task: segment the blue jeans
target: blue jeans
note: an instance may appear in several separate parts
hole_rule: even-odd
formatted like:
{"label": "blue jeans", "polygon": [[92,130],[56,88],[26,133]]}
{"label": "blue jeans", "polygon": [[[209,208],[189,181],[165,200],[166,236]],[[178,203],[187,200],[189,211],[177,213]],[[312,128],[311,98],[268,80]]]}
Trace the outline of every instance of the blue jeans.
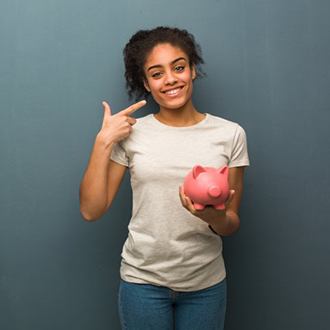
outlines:
{"label": "blue jeans", "polygon": [[146,284],[142,284],[132,283],[121,280],[120,282],[118,300],[119,315],[122,329],[127,330],[198,330],[206,329],[209,330],[222,330],[224,326],[227,288],[226,279],[217,284],[205,289],[189,292],[174,291],[170,288]]}

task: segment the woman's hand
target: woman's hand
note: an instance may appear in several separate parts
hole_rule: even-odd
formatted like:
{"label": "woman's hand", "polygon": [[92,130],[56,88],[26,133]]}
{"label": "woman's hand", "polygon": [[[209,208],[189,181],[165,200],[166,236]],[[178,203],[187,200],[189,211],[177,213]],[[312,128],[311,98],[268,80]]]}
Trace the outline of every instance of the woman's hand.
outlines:
{"label": "woman's hand", "polygon": [[209,224],[215,232],[222,236],[229,236],[238,231],[240,227],[239,208],[243,190],[243,182],[244,166],[240,167],[233,167],[229,169],[228,182],[229,182],[230,192],[229,196],[225,204],[225,210],[217,210],[212,207],[207,207],[201,211],[196,210],[191,200],[183,192],[183,187],[181,186],[179,191],[182,204],[187,210]]}
{"label": "woman's hand", "polygon": [[103,121],[101,129],[97,135],[98,140],[108,146],[119,141],[124,139],[129,136],[132,131],[132,127],[136,122],[136,118],[129,116],[146,104],[146,100],[142,100],[117,113],[112,115],[110,106],[107,102],[103,101],[102,104],[104,108],[104,114]]}
{"label": "woman's hand", "polygon": [[179,188],[179,193],[181,202],[183,206],[184,207],[192,214],[204,221],[210,225],[213,225],[215,222],[220,221],[226,221],[226,212],[230,204],[233,199],[235,192],[235,190],[230,190],[229,196],[225,203],[225,209],[221,210],[218,210],[211,206],[207,206],[202,210],[196,210],[190,198],[184,194],[182,185]]}

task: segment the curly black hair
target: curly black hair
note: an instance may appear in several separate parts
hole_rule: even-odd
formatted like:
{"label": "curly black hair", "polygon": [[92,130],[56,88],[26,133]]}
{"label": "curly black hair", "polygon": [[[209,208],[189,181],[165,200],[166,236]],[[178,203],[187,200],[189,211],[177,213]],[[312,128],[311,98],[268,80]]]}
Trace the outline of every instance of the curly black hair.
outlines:
{"label": "curly black hair", "polygon": [[189,59],[189,67],[196,66],[196,79],[207,75],[202,70],[200,66],[204,62],[200,45],[196,43],[194,36],[184,29],[179,29],[175,27],[160,26],[150,30],[139,30],[133,35],[125,46],[123,51],[125,67],[126,88],[130,99],[132,99],[134,94],[137,101],[140,97],[147,98],[150,93],[145,88],[143,83],[145,78],[144,66],[147,56],[155,46],[161,43],[169,43],[174,46],[179,48],[186,53]]}

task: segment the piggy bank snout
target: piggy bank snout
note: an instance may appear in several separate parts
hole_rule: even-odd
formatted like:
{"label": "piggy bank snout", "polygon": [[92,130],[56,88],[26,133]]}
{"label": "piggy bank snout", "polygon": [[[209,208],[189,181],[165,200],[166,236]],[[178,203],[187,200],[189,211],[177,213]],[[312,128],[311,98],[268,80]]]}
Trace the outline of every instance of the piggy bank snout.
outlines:
{"label": "piggy bank snout", "polygon": [[213,185],[208,188],[208,195],[209,193],[210,197],[215,198],[219,197],[221,194],[221,190],[218,186],[214,185]]}

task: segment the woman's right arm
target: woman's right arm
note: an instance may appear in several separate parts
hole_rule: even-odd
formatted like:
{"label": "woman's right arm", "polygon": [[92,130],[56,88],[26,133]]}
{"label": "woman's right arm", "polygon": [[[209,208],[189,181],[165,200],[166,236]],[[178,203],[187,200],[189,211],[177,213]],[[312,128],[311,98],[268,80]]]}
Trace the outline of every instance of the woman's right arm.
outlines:
{"label": "woman's right arm", "polygon": [[80,212],[84,219],[88,221],[94,221],[101,217],[109,208],[119,188],[125,173],[126,167],[115,162],[110,159],[111,152],[114,144],[123,139],[129,136],[132,131],[132,126],[136,123],[136,119],[129,116],[147,103],[145,101],[141,101],[114,115],[111,114],[111,109],[107,103],[103,101],[104,111],[104,116],[101,130],[97,134],[87,167],[80,185],[79,198],[80,196]]}

